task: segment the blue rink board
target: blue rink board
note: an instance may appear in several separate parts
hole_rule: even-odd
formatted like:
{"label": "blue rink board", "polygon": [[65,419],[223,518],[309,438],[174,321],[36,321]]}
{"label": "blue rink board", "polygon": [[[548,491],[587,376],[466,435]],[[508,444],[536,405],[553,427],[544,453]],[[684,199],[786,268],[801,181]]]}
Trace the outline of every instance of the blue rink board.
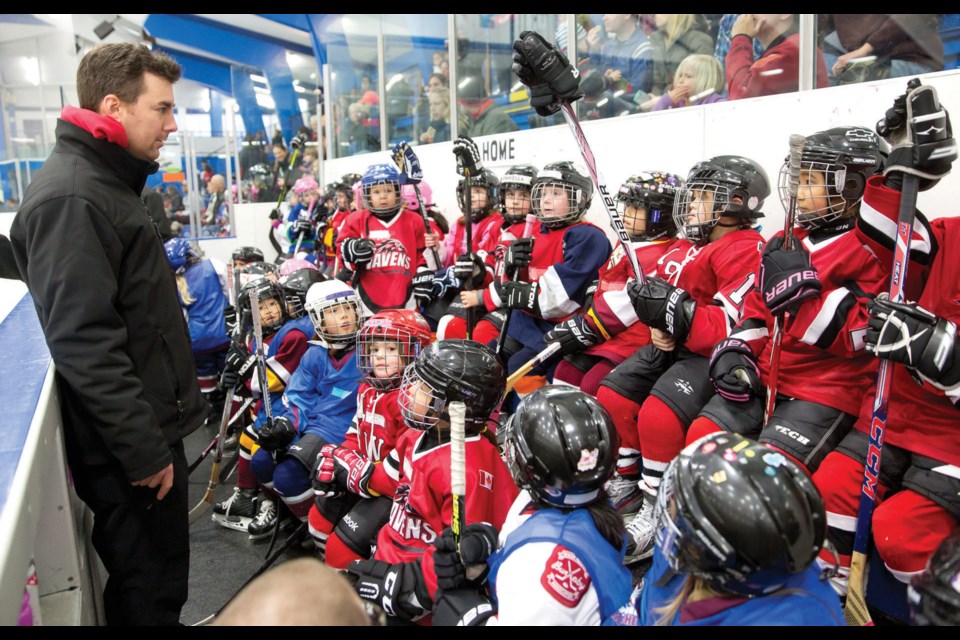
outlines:
{"label": "blue rink board", "polygon": [[27,293],[0,324],[0,405],[3,417],[0,427],[0,513],[4,509],[36,407],[50,361],[50,357],[31,296]]}

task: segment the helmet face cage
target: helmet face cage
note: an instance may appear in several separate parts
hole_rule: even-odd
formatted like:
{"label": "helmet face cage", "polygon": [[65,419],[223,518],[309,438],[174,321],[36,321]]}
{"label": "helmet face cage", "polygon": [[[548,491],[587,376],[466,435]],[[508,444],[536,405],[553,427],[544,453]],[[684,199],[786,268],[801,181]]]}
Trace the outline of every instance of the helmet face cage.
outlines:
{"label": "helmet face cage", "polygon": [[400,386],[405,369],[418,357],[422,347],[421,341],[408,330],[397,326],[390,321],[374,317],[367,321],[357,336],[357,349],[358,369],[370,385],[381,391],[396,389]]}
{"label": "helmet face cage", "polygon": [[[482,187],[486,192],[486,204],[482,207],[478,207],[475,200],[471,199],[471,217],[474,222],[481,220],[499,205],[500,195],[500,181],[492,171],[485,169],[477,176],[471,179],[471,188]],[[456,190],[458,202],[462,212],[466,211],[465,189],[466,179],[460,178]]]}
{"label": "helmet face cage", "polygon": [[[673,210],[677,188],[683,183],[671,174],[654,173],[635,176],[623,184],[615,198],[617,209],[623,218],[630,239],[634,241],[649,241],[676,235],[677,226],[673,216]],[[638,215],[638,209],[642,209],[646,212],[645,219],[645,231],[641,234],[632,233]]]}
{"label": "helmet face cage", "polygon": [[[543,227],[550,229],[557,229],[567,227],[579,220],[585,213],[589,205],[589,198],[583,189],[567,182],[542,180],[535,183],[532,189],[531,200],[532,209]],[[559,191],[566,197],[568,211],[562,214],[544,213],[543,204],[545,190],[550,198],[554,199]]]}
{"label": "helmet face cage", "polygon": [[270,322],[265,321],[261,311],[261,325],[265,335],[271,335],[280,329],[289,318],[286,307],[286,301],[282,289],[276,283],[262,277],[243,287],[238,300],[238,308],[242,313],[244,318],[252,317],[251,302],[251,291],[256,289],[258,301],[260,307],[267,300],[274,299],[281,310],[277,320]]}
{"label": "helmet face cage", "polygon": [[[674,203],[673,216],[674,222],[683,237],[695,243],[703,242],[708,239],[711,231],[717,224],[721,215],[731,203],[731,187],[725,184],[718,184],[715,180],[693,177],[681,189]],[[688,222],[688,217],[695,207],[699,215],[692,221]]]}
{"label": "helmet face cage", "polygon": [[[843,185],[846,179],[846,167],[829,162],[813,162],[803,161],[801,164],[800,183],[798,187],[798,200],[804,198],[806,202],[812,203],[816,197],[822,199],[824,205],[808,210],[800,210],[799,205],[796,214],[796,224],[806,230],[828,227],[845,213],[850,207],[859,202],[859,198],[848,200],[843,197],[836,185]],[[785,211],[789,211],[790,204],[789,171],[789,157],[781,167],[778,179],[778,191]],[[814,173],[820,173],[819,177],[814,178]]]}
{"label": "helmet face cage", "polygon": [[[369,210],[379,218],[389,218],[401,210],[403,204],[399,174],[394,167],[384,164],[370,166],[361,180],[361,190],[365,204]],[[394,205],[384,206],[374,206],[372,192],[374,188],[382,185],[386,185],[394,189]]]}
{"label": "helmet face cage", "polygon": [[[355,292],[339,291],[326,298],[305,305],[308,314],[318,336],[328,345],[333,348],[341,348],[352,345],[355,341],[362,322],[362,314],[359,299]],[[338,327],[336,332],[324,327],[324,318],[327,313],[338,316],[345,313],[348,317],[351,310],[354,317],[352,331],[347,327]]]}
{"label": "helmet face cage", "polygon": [[[532,211],[532,206],[530,202],[533,181],[536,177],[537,170],[532,165],[521,165],[510,168],[500,181],[500,191],[503,204],[503,216],[511,225],[523,221],[526,215]],[[523,210],[517,211],[507,204],[513,200],[519,200]],[[513,198],[507,198],[507,191],[515,192]]]}
{"label": "helmet face cage", "polygon": [[404,371],[398,401],[402,417],[408,426],[414,428],[425,431],[437,425],[446,409],[447,398],[445,390],[432,384],[421,376],[417,370],[415,363],[411,363]]}

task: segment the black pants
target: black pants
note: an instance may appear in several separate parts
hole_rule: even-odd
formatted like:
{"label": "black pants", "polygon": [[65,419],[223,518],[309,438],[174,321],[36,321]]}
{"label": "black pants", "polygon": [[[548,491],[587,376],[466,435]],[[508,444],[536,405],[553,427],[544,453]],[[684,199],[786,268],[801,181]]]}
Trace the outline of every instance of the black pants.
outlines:
{"label": "black pants", "polygon": [[110,575],[103,593],[107,625],[179,625],[181,608],[187,600],[189,571],[188,472],[183,446],[181,442],[170,449],[174,455],[174,484],[162,501],[155,500],[158,489],[132,486],[119,465],[99,465],[71,469],[78,495],[94,512],[93,545]]}

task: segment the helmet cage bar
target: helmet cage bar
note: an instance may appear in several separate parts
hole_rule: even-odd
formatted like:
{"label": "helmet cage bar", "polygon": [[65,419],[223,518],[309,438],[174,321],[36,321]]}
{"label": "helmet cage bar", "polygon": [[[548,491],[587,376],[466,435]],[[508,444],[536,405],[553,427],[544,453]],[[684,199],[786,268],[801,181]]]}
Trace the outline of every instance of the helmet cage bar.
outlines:
{"label": "helmet cage bar", "polygon": [[[801,165],[801,176],[807,175],[807,186],[800,184],[798,188],[798,195],[803,195],[805,190],[809,200],[813,200],[812,191],[815,187],[810,186],[810,174],[815,171],[824,173],[827,205],[810,211],[796,211],[796,224],[807,231],[827,227],[843,216],[853,206],[859,202],[859,198],[852,200],[843,197],[842,193],[848,171],[844,165],[831,162],[816,162],[804,160]],[[788,161],[781,166],[778,178],[778,191],[784,210],[789,210],[790,203],[789,170]]]}
{"label": "helmet cage bar", "polygon": [[[442,387],[434,385],[420,375],[415,364],[410,364],[404,371],[398,401],[401,414],[408,426],[424,431],[436,426],[446,411],[447,399]],[[421,389],[426,388],[431,393],[431,400],[429,405],[413,401],[411,391],[415,386]]]}
{"label": "helmet cage bar", "polygon": [[[362,193],[365,204],[370,211],[375,214],[386,215],[391,215],[396,213],[402,208],[403,202],[400,183],[395,181],[379,180],[362,185]],[[388,207],[374,207],[370,192],[372,188],[381,185],[393,185],[396,195],[395,199],[396,201],[395,205]]]}
{"label": "helmet cage bar", "polygon": [[[731,203],[732,192],[730,186],[723,184],[718,184],[714,181],[701,178],[692,178],[684,186],[679,193],[675,201],[673,211],[673,217],[677,227],[683,237],[693,242],[700,242],[706,240],[722,215],[728,208]],[[712,193],[712,210],[699,213],[697,222],[687,222],[695,201],[702,199],[704,193]],[[713,217],[708,220],[701,220],[704,214],[709,214]]]}
{"label": "helmet cage bar", "polygon": [[[543,227],[550,229],[562,228],[571,225],[582,217],[587,208],[586,195],[582,189],[571,184],[558,181],[540,181],[533,185],[531,196],[531,203],[532,209]],[[561,189],[567,197],[569,212],[561,215],[549,215],[543,212],[542,203],[544,189],[548,187],[554,189]]]}
{"label": "helmet cage bar", "polygon": [[[357,335],[357,358],[358,368],[367,383],[378,390],[385,391],[399,388],[402,382],[405,369],[418,357],[421,351],[421,344],[410,331],[390,325],[371,324],[369,320]],[[398,359],[398,371],[387,378],[380,378],[375,375],[374,359],[380,357],[388,359],[394,358]],[[377,356],[371,352],[373,344],[379,342],[396,343],[399,347],[397,355]]]}
{"label": "helmet cage bar", "polygon": [[[335,295],[322,301],[305,307],[316,332],[320,338],[332,347],[344,347],[354,343],[362,323],[362,313],[358,299],[355,293],[339,292]],[[348,307],[353,310],[355,318],[355,327],[354,331],[342,334],[334,334],[323,327],[324,314],[330,311],[341,310]]]}

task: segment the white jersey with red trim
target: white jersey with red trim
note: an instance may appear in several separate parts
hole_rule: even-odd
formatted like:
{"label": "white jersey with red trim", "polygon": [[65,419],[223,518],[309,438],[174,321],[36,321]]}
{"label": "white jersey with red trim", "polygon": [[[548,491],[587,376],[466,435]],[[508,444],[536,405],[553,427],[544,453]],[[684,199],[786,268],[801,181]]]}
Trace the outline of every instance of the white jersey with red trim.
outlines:
{"label": "white jersey with red trim", "polygon": [[346,266],[356,273],[353,284],[366,309],[374,313],[384,309],[397,308],[415,309],[416,305],[412,295],[412,281],[415,274],[426,269],[424,229],[422,218],[411,211],[401,210],[390,221],[383,221],[374,216],[368,209],[351,213],[342,225],[338,241],[342,253],[343,242],[352,238],[368,238],[374,241],[376,246],[373,258],[367,263],[359,266],[345,261]]}

